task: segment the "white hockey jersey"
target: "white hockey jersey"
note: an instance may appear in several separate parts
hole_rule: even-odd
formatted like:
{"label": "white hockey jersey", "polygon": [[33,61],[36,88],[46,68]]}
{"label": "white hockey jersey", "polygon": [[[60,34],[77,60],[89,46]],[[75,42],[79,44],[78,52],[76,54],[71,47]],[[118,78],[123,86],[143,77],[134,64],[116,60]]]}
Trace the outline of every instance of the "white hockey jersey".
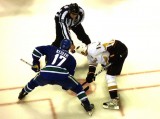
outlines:
{"label": "white hockey jersey", "polygon": [[104,43],[98,42],[94,42],[88,45],[88,49],[87,50],[88,54],[87,56],[89,65],[90,64],[95,65],[100,64],[107,65],[110,53],[107,51],[107,47],[115,45],[114,44],[115,40],[111,40],[110,42]]}

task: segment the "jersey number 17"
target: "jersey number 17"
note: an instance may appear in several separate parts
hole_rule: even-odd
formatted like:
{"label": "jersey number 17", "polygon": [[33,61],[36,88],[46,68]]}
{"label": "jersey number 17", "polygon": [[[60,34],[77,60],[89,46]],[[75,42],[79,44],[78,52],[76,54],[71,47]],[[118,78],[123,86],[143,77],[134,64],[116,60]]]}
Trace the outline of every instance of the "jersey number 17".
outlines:
{"label": "jersey number 17", "polygon": [[67,58],[59,54],[56,54],[53,60],[52,65],[58,64],[55,66],[61,66],[65,61],[66,59]]}

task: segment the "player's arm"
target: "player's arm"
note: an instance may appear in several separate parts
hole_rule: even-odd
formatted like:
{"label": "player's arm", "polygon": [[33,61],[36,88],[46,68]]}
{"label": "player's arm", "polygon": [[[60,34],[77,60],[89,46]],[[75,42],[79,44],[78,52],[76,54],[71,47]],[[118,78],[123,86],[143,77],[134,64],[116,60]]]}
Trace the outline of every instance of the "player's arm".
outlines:
{"label": "player's arm", "polygon": [[93,64],[89,64],[89,67],[86,79],[86,82],[90,83],[95,80],[95,73],[97,65]]}
{"label": "player's arm", "polygon": [[70,39],[73,44],[73,41],[72,41],[69,29],[67,25],[67,17],[68,11],[67,10],[63,12],[62,12],[60,16],[59,17],[59,22],[61,26],[62,32],[64,39]]}
{"label": "player's arm", "polygon": [[47,51],[48,53],[51,48],[52,47],[54,46],[39,46],[35,48],[32,53],[33,63],[32,61],[33,66],[32,64],[32,70],[36,72],[40,71],[40,64],[39,59],[43,56],[47,54]]}
{"label": "player's arm", "polygon": [[98,64],[92,61],[90,56],[87,56],[89,67],[88,66],[88,71],[86,79],[86,82],[90,83],[95,80],[95,76],[96,68]]}
{"label": "player's arm", "polygon": [[69,72],[70,75],[74,76],[76,65],[76,61],[72,56],[66,61],[68,61],[67,66],[68,67],[66,67]]}

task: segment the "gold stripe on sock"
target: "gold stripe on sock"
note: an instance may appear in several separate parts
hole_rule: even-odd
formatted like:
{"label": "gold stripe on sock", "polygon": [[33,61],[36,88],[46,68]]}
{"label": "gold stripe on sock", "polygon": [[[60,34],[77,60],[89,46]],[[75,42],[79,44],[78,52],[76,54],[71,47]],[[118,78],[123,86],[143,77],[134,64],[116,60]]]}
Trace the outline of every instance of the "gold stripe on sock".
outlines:
{"label": "gold stripe on sock", "polygon": [[117,85],[113,86],[109,86],[108,89],[109,91],[116,90],[117,90]]}

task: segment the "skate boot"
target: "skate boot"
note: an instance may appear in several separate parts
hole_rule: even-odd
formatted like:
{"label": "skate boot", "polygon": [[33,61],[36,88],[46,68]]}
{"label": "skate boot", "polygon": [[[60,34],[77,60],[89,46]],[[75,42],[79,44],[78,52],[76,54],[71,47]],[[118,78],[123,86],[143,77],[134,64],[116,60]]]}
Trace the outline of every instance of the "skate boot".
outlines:
{"label": "skate boot", "polygon": [[23,89],[22,90],[19,94],[18,99],[21,100],[29,93],[25,92],[25,90]]}
{"label": "skate boot", "polygon": [[107,102],[103,103],[103,108],[108,109],[119,109],[119,96],[118,98],[112,99],[111,99]]}
{"label": "skate boot", "polygon": [[81,104],[86,111],[89,115],[90,116],[92,116],[94,108],[94,104],[90,104],[90,106],[86,105],[85,106],[82,102]]}

